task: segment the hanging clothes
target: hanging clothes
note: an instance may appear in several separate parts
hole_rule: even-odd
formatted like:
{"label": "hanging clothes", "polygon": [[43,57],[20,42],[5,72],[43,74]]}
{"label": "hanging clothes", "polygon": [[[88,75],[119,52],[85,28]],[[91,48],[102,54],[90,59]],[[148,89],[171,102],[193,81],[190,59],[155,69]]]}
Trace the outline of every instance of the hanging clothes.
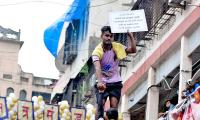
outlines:
{"label": "hanging clothes", "polygon": [[193,113],[194,120],[200,120],[200,104],[198,103],[191,103],[192,115]]}
{"label": "hanging clothes", "polygon": [[185,110],[183,117],[183,119],[181,120],[195,120],[193,114],[192,113],[192,109],[190,104]]}

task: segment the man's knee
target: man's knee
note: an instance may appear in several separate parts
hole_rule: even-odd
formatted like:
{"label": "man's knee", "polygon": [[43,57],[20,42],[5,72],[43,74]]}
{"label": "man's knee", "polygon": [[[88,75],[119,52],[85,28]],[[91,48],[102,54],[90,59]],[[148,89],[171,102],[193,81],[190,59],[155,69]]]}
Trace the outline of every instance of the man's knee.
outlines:
{"label": "man's knee", "polygon": [[116,108],[118,107],[118,102],[119,102],[117,98],[115,97],[111,97],[110,102],[111,107]]}

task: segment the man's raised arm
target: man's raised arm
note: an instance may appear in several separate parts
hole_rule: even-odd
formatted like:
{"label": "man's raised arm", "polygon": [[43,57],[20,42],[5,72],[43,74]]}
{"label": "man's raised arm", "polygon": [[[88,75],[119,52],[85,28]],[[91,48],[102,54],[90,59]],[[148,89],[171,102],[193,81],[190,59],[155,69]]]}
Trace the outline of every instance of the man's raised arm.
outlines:
{"label": "man's raised arm", "polygon": [[129,45],[127,49],[126,48],[126,52],[127,54],[132,53],[136,53],[137,52],[136,47],[136,41],[134,37],[133,33],[128,32],[127,35],[128,33],[129,42],[128,43]]}

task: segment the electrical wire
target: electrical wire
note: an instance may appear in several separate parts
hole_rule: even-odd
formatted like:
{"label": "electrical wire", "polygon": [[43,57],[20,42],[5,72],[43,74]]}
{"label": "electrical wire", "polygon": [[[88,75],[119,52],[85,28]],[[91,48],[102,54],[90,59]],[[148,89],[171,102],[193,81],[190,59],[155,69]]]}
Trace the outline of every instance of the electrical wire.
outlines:
{"label": "electrical wire", "polygon": [[101,4],[97,5],[94,5],[90,6],[90,8],[94,7],[98,7],[110,4],[117,2],[119,0],[113,0],[113,1]]}
{"label": "electrical wire", "polygon": [[[33,1],[23,1],[14,3],[0,4],[0,7],[11,6],[24,4],[33,3],[47,3],[60,5],[65,6],[73,7],[77,7],[78,6],[69,5],[65,5],[67,4],[57,2],[49,1],[35,0]],[[92,5],[88,8],[101,7],[102,6],[111,4],[116,2],[119,0],[114,0],[109,2],[96,5]]]}
{"label": "electrical wire", "polygon": [[[168,88],[164,90],[171,90],[172,88],[170,86],[167,81],[166,78],[164,77],[164,80]],[[165,85],[164,86],[165,86]],[[164,87],[165,88],[165,87]]]}
{"label": "electrical wire", "polygon": [[45,3],[56,4],[60,5],[65,6],[77,7],[78,6],[66,5],[62,3],[50,1],[34,0],[36,1],[23,1],[14,3],[0,4],[0,7],[8,6],[12,6],[24,4],[33,3]]}
{"label": "electrical wire", "polygon": [[[35,3],[45,3],[56,4],[64,6],[76,7],[78,6],[68,5],[62,3],[50,1],[34,0],[36,1],[25,1],[13,3],[4,4],[0,4],[0,7],[9,6],[18,5],[22,4]],[[98,7],[110,4],[119,1],[117,0],[113,0],[113,1],[101,4],[97,5],[93,5],[89,7]],[[94,22],[92,22],[88,20],[87,21],[87,22],[93,25],[102,27],[103,25],[98,24]]]}
{"label": "electrical wire", "polygon": [[[192,72],[195,70],[200,66],[198,64],[196,67],[192,69]],[[197,63],[196,61],[192,66],[195,66],[199,61],[200,63],[200,58],[198,61],[197,59]],[[172,84],[175,79],[172,79],[171,83],[170,81],[170,87],[172,87]],[[174,77],[174,78],[178,76],[179,74],[180,76],[180,72],[178,72]],[[183,78],[187,78],[183,75],[182,76]]]}
{"label": "electrical wire", "polygon": [[[34,0],[36,1],[25,1],[13,3],[4,4],[0,4],[0,7],[9,6],[18,5],[22,4],[35,3],[45,3],[56,4],[64,6],[74,7],[78,7],[79,6],[67,5],[62,3],[50,1]],[[110,4],[118,1],[119,0],[115,0],[110,2],[97,5],[89,6],[92,7],[98,7]],[[103,25],[98,24],[94,22],[92,22],[88,20],[86,20],[87,22],[93,25],[97,26],[102,27]],[[70,14],[69,12],[68,14]]]}
{"label": "electrical wire", "polygon": [[135,112],[145,107],[147,105],[141,105],[143,106],[139,107],[133,111],[131,112]]}

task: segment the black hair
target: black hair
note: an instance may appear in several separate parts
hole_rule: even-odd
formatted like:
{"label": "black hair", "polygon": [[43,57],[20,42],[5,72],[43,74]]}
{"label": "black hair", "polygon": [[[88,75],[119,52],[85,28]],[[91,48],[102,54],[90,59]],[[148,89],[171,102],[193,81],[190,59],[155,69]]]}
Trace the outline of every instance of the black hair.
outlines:
{"label": "black hair", "polygon": [[164,103],[166,104],[168,101],[171,103],[171,99],[166,99]]}
{"label": "black hair", "polygon": [[106,114],[108,118],[108,119],[112,119],[117,120],[118,118],[118,110],[115,108],[110,108],[106,113]]}
{"label": "black hair", "polygon": [[103,26],[101,29],[102,34],[103,33],[107,31],[111,33],[111,29],[110,26]]}

